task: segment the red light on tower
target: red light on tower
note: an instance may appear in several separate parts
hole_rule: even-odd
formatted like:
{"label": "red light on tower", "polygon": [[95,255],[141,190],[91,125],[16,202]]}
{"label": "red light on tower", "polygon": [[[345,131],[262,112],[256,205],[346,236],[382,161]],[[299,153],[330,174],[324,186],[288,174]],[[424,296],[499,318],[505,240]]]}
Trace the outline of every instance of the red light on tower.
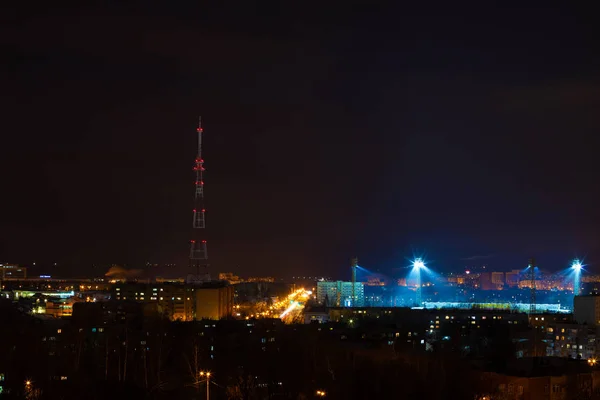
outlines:
{"label": "red light on tower", "polygon": [[203,171],[205,171],[203,165],[204,161],[202,158],[202,134],[203,130],[200,118],[196,130],[198,134],[197,152],[194,161],[195,188],[194,203],[192,204],[193,212],[193,217],[192,226],[194,230],[192,238],[199,238],[190,242],[190,251],[189,256],[190,266],[197,269],[198,278],[202,279],[200,269],[208,267],[207,260],[208,260],[206,240],[201,240],[205,227],[205,215]]}

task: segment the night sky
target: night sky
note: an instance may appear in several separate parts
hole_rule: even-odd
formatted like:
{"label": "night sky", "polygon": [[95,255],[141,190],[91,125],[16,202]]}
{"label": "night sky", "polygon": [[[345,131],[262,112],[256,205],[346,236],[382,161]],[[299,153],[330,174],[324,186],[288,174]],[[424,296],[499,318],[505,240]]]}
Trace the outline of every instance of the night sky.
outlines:
{"label": "night sky", "polygon": [[[111,263],[139,267],[147,263],[178,263],[168,274],[187,274],[188,242],[191,232],[197,115],[203,115],[205,137],[207,234],[212,271],[289,276],[303,274],[348,275],[349,258],[357,254],[362,267],[386,272],[405,265],[413,253],[425,255],[433,269],[448,271],[484,264],[500,270],[523,268],[533,255],[543,270],[565,268],[573,256],[585,257],[592,271],[600,262],[600,34],[593,9],[507,8],[485,6],[463,9],[427,5],[427,9],[376,6],[371,2],[259,2],[237,2],[198,6],[188,2],[161,2],[170,6],[106,6],[99,8],[38,8],[6,10],[2,30],[2,133],[0,141],[0,262],[37,263],[39,272],[80,276],[103,273]],[[151,272],[166,274],[163,266]]]}

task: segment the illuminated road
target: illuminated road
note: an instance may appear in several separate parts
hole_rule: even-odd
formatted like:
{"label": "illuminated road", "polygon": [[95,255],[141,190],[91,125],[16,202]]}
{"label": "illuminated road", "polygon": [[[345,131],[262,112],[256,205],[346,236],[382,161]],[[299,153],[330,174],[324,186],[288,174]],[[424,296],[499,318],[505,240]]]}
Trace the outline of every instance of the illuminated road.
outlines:
{"label": "illuminated road", "polygon": [[284,299],[272,305],[273,313],[277,315],[286,323],[291,323],[302,318],[302,312],[306,302],[313,293],[302,288],[293,292]]}

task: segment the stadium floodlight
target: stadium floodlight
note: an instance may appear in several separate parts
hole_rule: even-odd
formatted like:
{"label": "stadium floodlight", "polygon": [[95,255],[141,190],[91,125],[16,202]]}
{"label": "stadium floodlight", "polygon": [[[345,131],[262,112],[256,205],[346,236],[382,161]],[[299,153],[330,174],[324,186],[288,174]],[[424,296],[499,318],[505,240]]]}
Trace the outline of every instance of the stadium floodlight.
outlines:
{"label": "stadium floodlight", "polygon": [[413,262],[413,267],[419,269],[421,269],[425,267],[425,265],[422,259],[420,258],[416,258]]}

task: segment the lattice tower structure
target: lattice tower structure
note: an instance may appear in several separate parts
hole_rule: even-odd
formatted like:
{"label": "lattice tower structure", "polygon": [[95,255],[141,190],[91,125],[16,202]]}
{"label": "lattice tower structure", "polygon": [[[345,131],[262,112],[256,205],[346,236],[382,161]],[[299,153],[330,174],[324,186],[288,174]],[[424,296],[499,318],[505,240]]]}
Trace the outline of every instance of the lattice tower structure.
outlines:
{"label": "lattice tower structure", "polygon": [[[202,147],[203,131],[201,118],[200,116],[197,129],[198,141],[197,154],[194,163],[195,182],[194,203],[192,225],[192,238],[190,242],[189,265],[196,270],[196,280],[209,280],[208,275],[208,257],[206,236],[206,210],[204,202],[204,172],[205,174],[204,160],[202,154]],[[200,275],[204,273],[204,278]]]}

